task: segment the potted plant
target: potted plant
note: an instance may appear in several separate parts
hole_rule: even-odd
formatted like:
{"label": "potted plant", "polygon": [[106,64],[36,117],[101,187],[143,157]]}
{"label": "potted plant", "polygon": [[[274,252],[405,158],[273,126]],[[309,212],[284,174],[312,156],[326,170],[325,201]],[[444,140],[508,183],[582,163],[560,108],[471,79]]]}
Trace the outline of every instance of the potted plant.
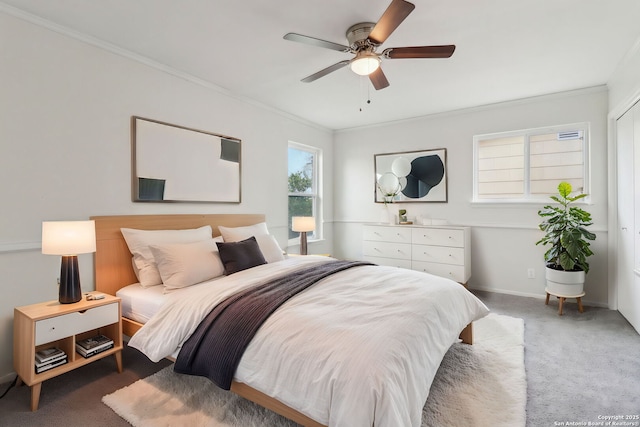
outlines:
{"label": "potted plant", "polygon": [[559,206],[547,205],[537,213],[543,219],[539,227],[546,235],[535,244],[551,245],[544,255],[546,266],[547,292],[567,296],[574,296],[582,294],[585,277],[589,270],[588,257],[593,255],[589,241],[595,240],[596,235],[588,231],[586,227],[592,225],[591,214],[580,208],[571,204],[584,198],[586,194],[571,196],[572,186],[566,182],[561,182],[558,186],[558,195],[550,196]]}

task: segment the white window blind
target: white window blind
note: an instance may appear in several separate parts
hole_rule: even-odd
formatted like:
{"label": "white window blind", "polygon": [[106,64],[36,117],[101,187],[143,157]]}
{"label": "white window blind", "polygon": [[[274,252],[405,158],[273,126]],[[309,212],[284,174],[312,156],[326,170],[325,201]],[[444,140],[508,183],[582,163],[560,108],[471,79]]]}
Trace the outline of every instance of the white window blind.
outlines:
{"label": "white window blind", "polygon": [[520,201],[546,199],[550,195],[556,193],[559,182],[564,181],[570,182],[576,192],[586,192],[587,172],[587,136],[588,124],[580,124],[495,134],[482,135],[474,137],[475,162],[474,167],[474,201]]}

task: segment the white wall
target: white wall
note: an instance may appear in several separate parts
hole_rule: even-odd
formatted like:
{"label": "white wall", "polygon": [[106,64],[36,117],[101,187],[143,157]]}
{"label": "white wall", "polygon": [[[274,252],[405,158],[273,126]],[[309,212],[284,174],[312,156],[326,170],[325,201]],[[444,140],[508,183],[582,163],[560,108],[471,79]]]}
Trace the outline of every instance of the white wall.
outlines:
{"label": "white wall", "polygon": [[[40,246],[41,221],[85,219],[93,215],[165,213],[265,213],[269,227],[284,247],[287,241],[287,145],[290,140],[322,148],[327,159],[332,159],[332,133],[262,107],[226,95],[221,91],[142,63],[4,13],[0,11],[0,148],[0,199],[3,205],[0,220],[0,263],[2,295],[0,299],[0,383],[12,378],[12,329],[13,307],[57,298],[56,278],[60,268],[60,257],[41,255]],[[242,204],[164,204],[131,202],[131,173],[130,118],[132,114],[240,138],[242,142]],[[332,162],[327,161],[324,168],[325,182],[324,212],[326,241],[309,245],[313,252],[332,252]],[[80,255],[81,284],[85,291],[93,289],[92,255]]]}
{"label": "white wall", "polygon": [[[362,254],[362,223],[379,221],[382,205],[374,203],[374,154],[440,148],[447,148],[448,186],[448,203],[404,203],[396,206],[407,209],[408,215],[447,219],[452,224],[472,226],[472,275],[469,287],[521,295],[544,296],[544,249],[534,244],[543,234],[537,227],[539,220],[537,212],[544,204],[514,205],[472,205],[473,135],[580,122],[590,122],[591,178],[591,205],[587,207],[594,217],[593,231],[598,235],[592,246],[596,255],[590,258],[591,269],[585,285],[587,304],[608,305],[607,268],[607,91],[605,87],[588,89],[420,118],[378,126],[338,132],[335,139],[334,250],[337,256],[348,258],[360,258]],[[535,268],[536,279],[527,279],[527,268]]]}
{"label": "white wall", "polygon": [[617,301],[618,297],[617,290],[621,280],[629,280],[629,276],[618,274],[618,239],[617,230],[621,230],[618,221],[618,197],[617,192],[618,180],[627,180],[632,178],[628,176],[621,176],[618,172],[617,164],[618,146],[618,138],[616,134],[616,121],[640,99],[640,38],[616,69],[608,82],[609,94],[609,213],[609,230],[612,230],[609,237],[609,282],[616,285],[610,287],[609,296],[610,306],[617,309]]}
{"label": "white wall", "polygon": [[618,66],[608,82],[609,94],[609,110],[615,114],[617,118],[635,102],[640,94],[640,38],[625,57],[625,58]]}

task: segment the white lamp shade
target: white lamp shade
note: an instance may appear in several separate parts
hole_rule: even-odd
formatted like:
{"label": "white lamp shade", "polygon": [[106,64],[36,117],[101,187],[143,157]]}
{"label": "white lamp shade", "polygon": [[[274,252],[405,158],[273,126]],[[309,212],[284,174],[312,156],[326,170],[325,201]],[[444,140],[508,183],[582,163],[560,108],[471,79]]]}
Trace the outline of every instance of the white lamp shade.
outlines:
{"label": "white lamp shade", "polygon": [[315,230],[315,221],[314,217],[297,217],[293,216],[292,219],[292,230],[296,232],[307,232]]}
{"label": "white lamp shade", "polygon": [[87,221],[46,221],[42,223],[42,253],[52,255],[63,255],[67,256],[95,252],[96,248],[95,223],[92,219]]}

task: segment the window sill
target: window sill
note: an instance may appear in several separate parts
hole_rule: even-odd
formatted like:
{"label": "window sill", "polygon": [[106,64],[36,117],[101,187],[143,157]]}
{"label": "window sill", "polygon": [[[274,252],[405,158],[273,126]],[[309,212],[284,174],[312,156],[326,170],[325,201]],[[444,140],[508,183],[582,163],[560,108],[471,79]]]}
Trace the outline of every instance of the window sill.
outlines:
{"label": "window sill", "polygon": [[[558,205],[558,203],[548,198],[546,199],[531,199],[509,200],[494,199],[480,200],[471,200],[470,203],[472,207],[492,207],[517,206],[540,205]],[[593,205],[592,201],[588,198],[576,202],[572,202],[572,205],[582,205],[586,206]]]}

